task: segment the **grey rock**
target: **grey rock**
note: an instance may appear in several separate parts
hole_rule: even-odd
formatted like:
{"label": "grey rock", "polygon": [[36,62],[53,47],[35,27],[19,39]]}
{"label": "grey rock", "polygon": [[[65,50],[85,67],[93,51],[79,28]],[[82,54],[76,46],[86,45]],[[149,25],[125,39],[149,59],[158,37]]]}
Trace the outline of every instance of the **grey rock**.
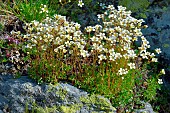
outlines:
{"label": "grey rock", "polygon": [[155,1],[153,0],[147,0],[151,3],[153,3]]}
{"label": "grey rock", "polygon": [[143,34],[149,41],[151,46],[151,50],[154,50],[156,48],[161,48],[162,52],[163,55],[168,59],[170,59],[170,6],[167,6],[166,9],[160,8],[162,7],[154,6],[155,7],[151,7],[150,10],[148,17],[152,19],[148,20],[147,19],[148,28],[143,30],[142,29]]}
{"label": "grey rock", "polygon": [[1,100],[0,105],[0,109],[2,109],[1,105],[2,106],[4,106],[6,102],[7,104],[8,102],[8,101],[4,96],[0,95],[0,102]]}
{"label": "grey rock", "polygon": [[[106,112],[116,113],[116,109],[111,105],[110,101],[102,96],[96,95],[89,96],[88,93],[73,86],[67,83],[60,83],[56,85],[44,84],[39,85],[34,81],[28,77],[26,76],[21,76],[20,78],[16,79],[15,79],[11,77],[8,77],[12,75],[8,75],[4,76],[0,75],[0,77],[4,79],[0,81],[0,113],[4,111],[4,112],[17,113],[21,113],[25,112],[26,106],[27,105],[28,106],[28,110],[32,110],[34,105],[33,103],[36,103],[36,108],[38,111],[41,107],[43,108],[47,107],[50,108],[54,106],[57,106],[56,110],[55,108],[55,113],[62,113],[65,108],[76,110],[73,112],[78,113],[89,113],[93,112],[102,113],[108,113]],[[136,113],[140,113],[144,111],[150,111],[147,113],[154,113],[152,107],[149,103],[145,103],[145,109],[141,109],[136,111]]]}
{"label": "grey rock", "polygon": [[[34,109],[33,108],[33,103],[36,103],[36,109],[43,107],[43,108],[47,107],[50,108],[54,106],[58,106],[57,107],[55,111],[56,113],[60,113],[65,109],[71,109],[75,110],[76,113],[90,113],[94,111],[101,113],[110,112],[116,112],[116,110],[111,104],[109,100],[101,96],[95,96],[96,101],[89,103],[85,101],[91,98],[88,94],[88,93],[73,86],[67,83],[58,83],[57,85],[43,84],[39,85],[34,81],[28,77],[26,76],[21,76],[20,78],[16,79],[12,78],[11,75],[0,75],[1,78],[0,83],[0,110],[5,112],[9,111],[11,113],[21,113],[25,112],[26,105],[28,106],[28,110]],[[101,105],[100,103],[106,103],[106,104]],[[99,103],[100,104],[95,103],[98,101]],[[103,100],[101,102],[98,100]],[[103,110],[103,106],[105,107]]]}
{"label": "grey rock", "polygon": [[142,101],[141,104],[142,102],[145,106],[145,109],[142,109],[136,110],[136,113],[155,113],[153,110],[151,105],[147,102],[146,103]]}

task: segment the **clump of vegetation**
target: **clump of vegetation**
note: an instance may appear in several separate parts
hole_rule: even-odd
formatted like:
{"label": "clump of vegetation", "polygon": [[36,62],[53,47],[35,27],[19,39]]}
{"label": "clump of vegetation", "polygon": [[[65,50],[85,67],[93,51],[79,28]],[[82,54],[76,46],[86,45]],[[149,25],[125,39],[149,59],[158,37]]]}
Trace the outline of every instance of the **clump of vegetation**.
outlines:
{"label": "clump of vegetation", "polygon": [[[145,21],[142,19],[137,19],[131,16],[131,11],[126,11],[126,7],[118,6],[118,11],[113,5],[109,5],[104,13],[97,15],[99,20],[104,24],[100,25],[98,24],[94,26],[87,26],[84,32],[80,30],[81,25],[75,22],[71,22],[67,21],[66,16],[55,14],[52,18],[49,14],[48,5],[41,5],[37,13],[38,19],[34,20],[36,14],[27,15],[28,12],[24,12],[25,9],[18,11],[23,13],[18,13],[27,18],[28,22],[25,26],[25,34],[15,31],[11,31],[12,39],[3,39],[1,48],[2,48],[4,52],[7,47],[7,51],[11,50],[13,54],[9,53],[8,58],[6,52],[4,53],[9,61],[17,65],[16,73],[23,70],[17,62],[26,63],[26,70],[30,77],[38,81],[39,84],[46,82],[55,84],[59,81],[67,81],[80,88],[82,88],[91,93],[103,95],[111,100],[113,105],[118,108],[131,109],[135,109],[135,105],[141,100],[145,100],[149,101],[153,100],[156,94],[156,90],[159,88],[159,84],[162,84],[162,80],[158,78],[165,73],[164,69],[158,69],[159,74],[155,73],[150,74],[148,66],[158,62],[156,55],[161,53],[160,48],[155,49],[155,52],[149,52],[150,45],[146,38],[142,34],[141,29],[148,27],[141,24]],[[141,45],[137,48],[134,43],[139,39],[141,40]],[[79,6],[81,7],[85,4],[80,0],[79,1]],[[43,14],[42,18],[38,16],[39,14]],[[24,57],[20,57],[22,53]]]}
{"label": "clump of vegetation", "polygon": [[[127,9],[125,7],[119,6],[117,11],[112,5],[109,5],[107,11],[103,14],[98,14],[98,18],[102,19],[104,26],[99,25],[86,27],[84,33],[80,31],[80,24],[72,22],[68,22],[65,16],[56,15],[52,18],[47,17],[40,22],[35,20],[27,24],[26,29],[27,34],[20,36],[27,40],[27,44],[23,48],[28,54],[30,58],[30,65],[28,69],[28,72],[30,76],[38,81],[38,83],[47,82],[55,83],[60,80],[70,81],[77,86],[85,89],[92,93],[97,93],[109,98],[112,100],[114,106],[125,106],[131,103],[130,107],[134,107],[134,104],[137,98],[138,92],[141,92],[143,95],[138,96],[138,99],[142,98],[153,99],[156,94],[156,90],[159,86],[157,81],[160,75],[148,76],[147,69],[148,68],[144,67],[153,62],[157,62],[157,58],[155,57],[155,53],[148,52],[147,49],[150,48],[149,43],[144,36],[142,36],[141,28],[145,27],[147,26],[142,26],[142,22],[145,22],[142,19],[138,20],[132,17],[130,11],[124,11]],[[137,48],[134,46],[134,42],[138,40],[138,37],[141,37],[141,46]],[[146,64],[140,65],[137,64],[143,60]],[[159,54],[161,52],[158,47],[155,52]]]}
{"label": "clump of vegetation", "polygon": [[[49,3],[45,0],[38,0],[37,2],[33,2],[33,0],[28,0],[30,1],[24,0],[24,1],[17,0],[15,1],[11,2],[13,3],[8,3],[12,5],[11,6],[5,5],[7,4],[3,4],[0,6],[6,10],[9,10],[11,12],[21,20],[23,21],[30,22],[34,20],[36,20],[40,21],[47,16],[46,14],[48,13],[47,10],[48,12],[47,5],[45,4]],[[49,16],[51,13],[51,11],[49,11]],[[42,5],[43,4],[45,5]]]}

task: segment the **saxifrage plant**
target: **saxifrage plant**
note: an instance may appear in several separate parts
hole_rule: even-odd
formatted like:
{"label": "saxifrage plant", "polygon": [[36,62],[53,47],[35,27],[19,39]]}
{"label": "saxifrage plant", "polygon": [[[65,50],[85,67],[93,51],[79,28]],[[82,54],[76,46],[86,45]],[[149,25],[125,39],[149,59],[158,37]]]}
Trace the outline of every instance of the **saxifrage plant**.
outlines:
{"label": "saxifrage plant", "polygon": [[[38,83],[47,82],[57,83],[60,80],[72,81],[71,82],[81,88],[84,88],[90,92],[97,93],[103,95],[107,97],[112,101],[114,106],[125,106],[131,102],[130,106],[133,108],[136,100],[134,99],[146,98],[141,95],[146,93],[153,97],[155,96],[155,92],[158,87],[158,81],[159,75],[151,76],[147,77],[147,70],[144,64],[139,65],[143,60],[148,64],[152,62],[157,62],[157,58],[156,58],[154,53],[147,51],[150,47],[149,43],[146,38],[142,34],[141,29],[147,27],[142,25],[143,19],[138,20],[132,17],[130,11],[126,11],[126,7],[118,6],[118,11],[112,6],[114,5],[109,5],[106,12],[103,14],[98,14],[98,19],[103,21],[103,25],[87,26],[84,32],[80,31],[80,24],[72,22],[68,22],[65,16],[56,15],[52,18],[48,17],[40,22],[35,20],[27,24],[26,28],[27,34],[22,37],[27,40],[27,45],[23,48],[30,56],[31,63],[28,72],[30,76],[38,81]],[[133,44],[141,37],[141,46],[137,48]],[[161,53],[161,49],[157,48],[156,53]],[[143,94],[138,94],[140,88],[144,88],[141,93]],[[149,87],[150,84],[153,87]]]}

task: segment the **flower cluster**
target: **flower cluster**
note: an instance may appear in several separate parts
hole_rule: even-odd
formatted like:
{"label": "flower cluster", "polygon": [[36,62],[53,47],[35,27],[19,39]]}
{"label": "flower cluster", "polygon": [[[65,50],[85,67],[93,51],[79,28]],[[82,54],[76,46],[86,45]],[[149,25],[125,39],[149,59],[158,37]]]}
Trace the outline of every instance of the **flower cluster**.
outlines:
{"label": "flower cluster", "polygon": [[[29,24],[27,24],[28,29],[27,30],[27,34],[23,36],[32,42],[28,43],[26,47],[32,49],[33,47],[38,48],[39,52],[42,51],[47,51],[52,48],[56,54],[61,53],[66,57],[70,56],[74,54],[80,58],[85,58],[90,56],[94,57],[98,59],[98,65],[106,61],[111,64],[114,64],[117,69],[114,70],[114,73],[118,73],[120,75],[127,74],[130,69],[136,69],[135,61],[140,57],[143,59],[147,59],[153,62],[157,62],[157,58],[155,58],[155,54],[147,51],[148,48],[150,48],[149,42],[147,40],[144,36],[142,36],[141,28],[146,27],[146,25],[142,26],[143,19],[138,20],[132,17],[130,11],[125,11],[126,9],[125,7],[119,6],[117,11],[113,6],[114,5],[109,5],[106,12],[103,14],[99,14],[97,15],[99,19],[102,19],[104,25],[87,26],[84,31],[88,34],[87,38],[80,30],[80,24],[72,22],[68,22],[65,16],[55,15],[53,19],[48,17],[41,22],[41,23],[37,21],[33,21]],[[138,53],[133,45],[136,40],[137,42],[139,37],[142,39],[141,43],[141,47],[138,47]],[[159,54],[161,51],[158,47],[155,51]]]}
{"label": "flower cluster", "polygon": [[7,35],[7,34],[1,37],[0,36],[1,43],[0,54],[2,54],[0,58],[2,58],[5,60],[2,62],[7,61],[8,63],[12,63],[12,65],[10,66],[8,66],[8,70],[5,70],[12,73],[15,74],[22,71],[22,72],[25,71],[28,66],[29,65],[24,65],[27,63],[24,61],[25,53],[24,55],[21,51],[22,47],[22,41],[18,38],[22,36],[21,35],[20,31],[14,32],[16,31],[12,31],[11,34],[13,35]]}
{"label": "flower cluster", "polygon": [[41,22],[41,23],[37,21],[32,21],[32,23],[27,24],[27,31],[28,33],[23,37],[30,41],[25,47],[25,48],[30,49],[35,48],[39,51],[38,52],[52,51],[51,50],[55,53],[53,54],[63,54],[63,56],[67,56],[68,57],[74,54],[75,54],[78,56],[88,57],[89,56],[88,51],[84,50],[86,44],[85,37],[81,31],[80,30],[80,24],[66,21],[66,17],[64,16],[58,15],[54,15],[54,18],[50,18],[48,17]]}
{"label": "flower cluster", "polygon": [[[93,27],[90,26],[86,27],[86,32],[90,33],[91,32],[95,33],[93,34],[95,35],[91,37],[92,47],[93,51],[97,51],[99,60],[99,64],[102,60],[107,60],[111,62],[114,62],[114,65],[119,65],[121,62],[119,61],[123,61],[122,63],[122,67],[121,68],[120,66],[118,71],[119,75],[126,74],[127,74],[128,70],[129,69],[134,69],[136,68],[135,64],[135,60],[139,57],[150,60],[153,62],[157,62],[157,58],[154,58],[155,54],[153,53],[148,52],[147,49],[150,48],[149,42],[148,42],[144,36],[142,36],[141,28],[146,27],[148,27],[146,25],[142,26],[143,19],[138,20],[132,17],[131,16],[131,12],[129,11],[125,11],[126,9],[125,7],[119,6],[117,11],[113,6],[114,5],[109,5],[107,11],[103,14],[99,14],[97,15],[100,21],[100,19],[102,19],[104,26],[97,25]],[[136,40],[137,42],[139,37],[141,37],[142,41],[141,47],[138,47],[139,51],[139,53],[138,53],[134,51],[138,51],[133,47],[133,45]],[[158,54],[161,52],[160,49],[155,49]],[[128,61],[126,64],[123,63],[125,60]],[[128,66],[129,68],[124,68]]]}

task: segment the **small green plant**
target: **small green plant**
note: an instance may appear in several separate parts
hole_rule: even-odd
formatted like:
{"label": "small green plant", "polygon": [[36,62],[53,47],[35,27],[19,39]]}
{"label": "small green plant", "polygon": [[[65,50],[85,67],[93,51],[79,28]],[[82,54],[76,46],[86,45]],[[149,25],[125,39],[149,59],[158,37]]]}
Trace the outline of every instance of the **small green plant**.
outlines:
{"label": "small green plant", "polygon": [[160,112],[158,113],[163,112],[170,112],[169,105],[170,107],[169,100],[170,102],[170,97],[168,91],[169,93],[169,89],[165,88],[167,87],[162,86],[161,89],[162,90],[159,90],[157,94],[157,98],[154,99],[156,100],[151,101],[152,104],[154,109],[156,109],[154,110]]}
{"label": "small green plant", "polygon": [[137,13],[137,17],[140,18],[147,18],[145,12],[149,11],[146,9],[149,7],[150,3],[148,0],[119,0],[119,5],[121,5],[125,7],[129,10],[130,10],[134,13]]}
{"label": "small green plant", "polygon": [[15,32],[13,31],[12,35],[7,35],[9,34],[3,35],[1,35],[0,38],[0,61],[1,65],[5,65],[6,63],[10,63],[14,65],[8,70],[5,69],[5,67],[4,67],[4,71],[8,71],[8,73],[13,73],[17,78],[17,76],[19,77],[23,72],[27,70],[28,63],[29,61],[27,60],[28,58],[26,54],[26,52],[25,54],[23,50],[22,52],[22,48],[24,45],[24,39],[21,39],[20,32],[21,31]]}
{"label": "small green plant", "polygon": [[15,3],[13,7],[14,9],[15,15],[20,18],[20,20],[28,22],[30,22],[34,20],[36,20],[40,21],[48,15],[45,15],[51,12],[47,12],[51,10],[48,10],[47,5],[41,5],[43,4],[47,4],[47,1],[45,0],[39,0],[35,2],[36,1],[30,0],[29,1],[29,3],[27,0],[25,1],[19,1]]}
{"label": "small green plant", "polygon": [[[53,15],[55,11],[51,9],[48,9],[48,1],[44,0],[38,0],[36,1],[32,0],[26,1],[28,0],[21,1],[23,0],[17,0],[13,2],[11,6],[9,5],[5,5],[7,4],[3,3],[0,5],[1,7],[0,9],[4,10],[4,9],[18,17],[21,21],[28,22],[32,22],[30,21],[36,20],[41,21],[43,19],[47,16],[49,16]],[[43,4],[45,5],[42,5]]]}
{"label": "small green plant", "polygon": [[0,32],[2,32],[4,28],[4,26],[1,22],[0,24]]}

